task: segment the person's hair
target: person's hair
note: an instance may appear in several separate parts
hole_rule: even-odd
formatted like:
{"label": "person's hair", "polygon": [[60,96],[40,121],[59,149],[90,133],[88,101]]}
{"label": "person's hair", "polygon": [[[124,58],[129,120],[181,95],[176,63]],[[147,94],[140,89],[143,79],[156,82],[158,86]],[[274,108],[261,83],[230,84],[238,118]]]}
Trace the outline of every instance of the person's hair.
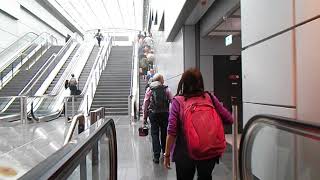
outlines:
{"label": "person's hair", "polygon": [[74,77],[74,74],[71,74],[72,77]]}
{"label": "person's hair", "polygon": [[157,73],[153,76],[152,80],[153,82],[158,81],[162,83],[163,84],[164,83],[164,79],[162,75]]}
{"label": "person's hair", "polygon": [[198,69],[194,68],[193,68],[186,70],[183,74],[178,85],[177,92],[176,96],[180,95],[186,97],[186,98],[203,95],[204,93],[204,87],[203,78],[201,73]]}

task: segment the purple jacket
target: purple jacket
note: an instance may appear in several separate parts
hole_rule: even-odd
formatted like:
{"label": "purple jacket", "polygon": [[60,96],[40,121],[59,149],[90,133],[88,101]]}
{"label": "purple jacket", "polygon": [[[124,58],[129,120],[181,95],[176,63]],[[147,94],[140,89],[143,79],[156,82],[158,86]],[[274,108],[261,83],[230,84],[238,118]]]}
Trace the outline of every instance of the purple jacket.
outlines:
{"label": "purple jacket", "polygon": [[[151,87],[153,87],[161,85],[161,83],[157,81],[150,83],[150,86],[149,88],[147,88],[144,99],[143,106],[142,105],[143,113],[143,119],[146,120],[148,116],[148,107],[149,107],[152,94],[152,92],[150,87]],[[168,88],[166,88],[166,94],[169,100],[171,101],[173,97],[173,96],[170,89]]]}
{"label": "purple jacket", "polygon": [[[176,136],[177,134],[177,123],[180,119],[180,113],[183,113],[181,112],[180,111],[180,106],[178,101],[174,98],[173,99],[171,105],[171,106],[168,123],[168,129],[167,131],[169,135]],[[232,124],[233,122],[233,118],[231,114],[220,102],[212,93],[213,101],[214,101],[213,103],[215,107],[223,122],[227,124]]]}

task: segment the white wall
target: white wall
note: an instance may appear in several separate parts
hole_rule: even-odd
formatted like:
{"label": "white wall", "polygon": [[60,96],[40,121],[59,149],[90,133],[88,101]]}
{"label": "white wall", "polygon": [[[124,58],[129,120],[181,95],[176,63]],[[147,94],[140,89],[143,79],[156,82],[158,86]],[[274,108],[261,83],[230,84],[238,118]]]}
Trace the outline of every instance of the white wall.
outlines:
{"label": "white wall", "polygon": [[[320,73],[319,69],[320,65],[320,56],[319,52],[320,42],[320,19],[310,19],[320,15],[320,1],[316,0],[309,0],[305,1],[297,0],[264,0],[260,1],[252,0],[241,0],[242,26],[242,46],[247,48],[242,53],[243,76],[244,124],[253,116],[257,114],[271,114],[294,118],[304,121],[313,121],[320,122],[320,113],[319,109],[320,95],[320,85],[319,81]],[[316,164],[319,160],[317,153],[319,142],[311,142],[311,139],[303,138],[296,136],[290,136],[296,140],[289,145],[285,154],[295,158],[297,165],[293,172],[298,176],[297,179],[315,179],[319,177],[319,172]],[[271,171],[274,167],[267,164],[272,164],[274,160],[280,161],[285,156],[274,157],[269,154],[279,154],[281,152],[271,153],[273,147],[281,148],[284,142],[273,145],[260,145],[256,147],[256,153],[252,159],[256,158],[266,166],[255,166],[253,173],[260,179],[293,179],[282,176],[270,177],[276,175],[277,170]],[[261,137],[260,142],[270,142],[270,133],[263,137]],[[286,172],[287,165],[282,165],[282,172]],[[282,136],[275,136],[275,142],[280,140]],[[294,27],[297,23],[306,22],[300,26]],[[284,33],[279,33],[286,29],[289,29]]]}
{"label": "white wall", "polygon": [[[12,43],[20,37],[29,32],[34,32],[38,34],[43,32],[47,32],[55,36],[61,43],[64,42],[64,38],[62,35],[72,34],[72,32],[67,28],[58,20],[39,4],[34,0],[1,0],[1,4],[6,3],[12,4],[9,9],[2,9],[9,14],[13,14],[18,19],[15,19],[0,11],[0,51],[1,51]],[[37,16],[37,18],[32,15],[24,9],[20,7],[20,3],[22,5],[31,12]],[[43,23],[44,20],[47,24]]]}
{"label": "white wall", "polygon": [[155,64],[157,67],[158,72],[162,74],[166,81],[166,79],[170,79],[165,82],[165,85],[166,83],[175,95],[177,87],[177,86],[182,74],[184,71],[183,47],[183,34],[181,30],[175,39],[174,42],[166,42],[165,32],[161,32],[157,31],[159,32],[153,32],[153,33],[155,44],[154,49],[155,47]]}
{"label": "white wall", "polygon": [[[301,1],[299,0],[285,0],[281,1],[273,0],[266,0],[258,2],[254,0],[241,0],[242,26],[242,46],[245,47],[251,45],[242,52],[243,64],[243,88],[244,102],[249,102],[273,105],[280,109],[284,106],[292,107],[295,112],[294,118],[309,121],[320,121],[320,112],[317,107],[320,100],[320,86],[319,81],[320,73],[319,69],[320,65],[320,56],[318,52],[320,45],[320,36],[319,32],[320,26],[320,19],[312,19],[320,14],[320,2],[316,0]],[[296,27],[293,26],[304,21],[310,21],[300,26]],[[279,35],[276,34],[288,28],[293,28]],[[244,111],[244,114],[251,114],[250,112]],[[286,115],[291,117],[291,112]],[[244,115],[248,118],[251,116]],[[258,41],[265,40],[262,42]],[[269,36],[276,35],[272,37]]]}
{"label": "white wall", "polygon": [[[299,119],[320,122],[320,113],[319,109],[320,95],[320,70],[319,72],[320,64],[320,56],[319,52],[320,42],[320,36],[319,32],[320,28],[320,19],[317,19],[300,27],[296,28],[296,41],[297,63],[297,118]],[[320,3],[316,2],[317,6],[319,7]],[[320,14],[320,8],[317,13]]]}
{"label": "white wall", "polygon": [[[254,114],[266,114],[266,113],[296,118],[296,113],[295,109],[296,105],[296,75],[295,68],[294,31],[289,31],[278,36],[271,38],[259,43],[260,41],[285,29],[292,27],[294,21],[293,0],[285,0],[281,1],[273,0],[264,0],[258,2],[254,0],[241,0],[242,35],[242,47],[249,47],[242,51],[242,68],[244,112],[244,125]],[[261,106],[264,106],[265,110],[261,109]],[[262,110],[258,112],[253,109]],[[287,107],[292,107],[290,111]]]}

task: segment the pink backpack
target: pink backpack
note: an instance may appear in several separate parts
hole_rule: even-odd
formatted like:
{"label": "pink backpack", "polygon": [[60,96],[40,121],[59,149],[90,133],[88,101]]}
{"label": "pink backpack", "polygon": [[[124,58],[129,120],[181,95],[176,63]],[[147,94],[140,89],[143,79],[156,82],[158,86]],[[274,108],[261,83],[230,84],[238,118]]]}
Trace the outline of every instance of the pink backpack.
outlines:
{"label": "pink backpack", "polygon": [[190,157],[195,160],[203,160],[210,159],[216,157],[222,156],[225,150],[226,146],[225,136],[224,131],[223,125],[221,120],[213,105],[213,103],[209,94],[205,93],[205,98],[201,96],[189,98],[185,101],[185,98],[182,96],[176,96],[175,99],[179,102],[180,106],[180,117],[182,124],[183,130],[187,145],[188,152]]}

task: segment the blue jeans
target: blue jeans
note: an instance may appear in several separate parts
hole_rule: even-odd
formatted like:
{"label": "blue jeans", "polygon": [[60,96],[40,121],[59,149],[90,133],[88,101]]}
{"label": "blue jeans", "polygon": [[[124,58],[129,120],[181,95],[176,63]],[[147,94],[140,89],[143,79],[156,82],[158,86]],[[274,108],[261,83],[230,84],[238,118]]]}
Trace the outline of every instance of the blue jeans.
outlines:
{"label": "blue jeans", "polygon": [[[155,159],[159,159],[160,157],[161,149],[163,153],[165,152],[166,138],[167,134],[168,118],[169,114],[168,112],[164,112],[162,113],[151,113],[149,116],[150,121],[151,125],[152,146],[153,150],[153,154]],[[160,136],[159,138],[159,133],[161,133]]]}

